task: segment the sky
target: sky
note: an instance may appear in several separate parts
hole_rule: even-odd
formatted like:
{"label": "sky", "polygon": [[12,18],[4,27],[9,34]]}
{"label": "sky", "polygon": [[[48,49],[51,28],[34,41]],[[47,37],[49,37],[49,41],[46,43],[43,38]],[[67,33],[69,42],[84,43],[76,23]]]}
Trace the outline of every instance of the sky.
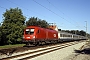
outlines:
{"label": "sky", "polygon": [[26,18],[26,20],[27,22],[29,18],[32,17],[38,17],[40,19],[45,20],[49,23],[55,23],[58,27],[59,29],[66,30],[77,30],[82,31],[80,30],[86,31],[86,26],[87,28],[87,33],[89,33],[90,35],[90,0],[0,0],[0,23],[3,22],[3,13],[6,12],[6,9],[10,10],[8,9],[13,8],[17,8],[17,7],[22,10],[23,14]]}

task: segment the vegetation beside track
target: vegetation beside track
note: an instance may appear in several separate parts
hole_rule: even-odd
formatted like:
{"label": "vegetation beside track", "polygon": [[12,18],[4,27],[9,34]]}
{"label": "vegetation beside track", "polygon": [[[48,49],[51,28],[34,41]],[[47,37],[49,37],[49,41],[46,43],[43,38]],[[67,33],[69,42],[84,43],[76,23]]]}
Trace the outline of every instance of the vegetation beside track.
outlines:
{"label": "vegetation beside track", "polygon": [[8,45],[0,46],[0,49],[5,49],[12,48],[21,47],[22,47],[26,44],[16,44],[14,45]]}

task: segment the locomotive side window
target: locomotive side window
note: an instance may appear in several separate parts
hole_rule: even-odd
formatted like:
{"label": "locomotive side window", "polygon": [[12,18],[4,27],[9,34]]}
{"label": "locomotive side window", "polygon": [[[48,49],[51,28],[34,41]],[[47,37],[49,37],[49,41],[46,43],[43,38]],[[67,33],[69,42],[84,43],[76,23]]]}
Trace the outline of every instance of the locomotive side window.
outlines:
{"label": "locomotive side window", "polygon": [[40,30],[38,30],[37,33],[40,33]]}
{"label": "locomotive side window", "polygon": [[29,35],[34,34],[34,29],[26,29],[25,34],[31,34]]}

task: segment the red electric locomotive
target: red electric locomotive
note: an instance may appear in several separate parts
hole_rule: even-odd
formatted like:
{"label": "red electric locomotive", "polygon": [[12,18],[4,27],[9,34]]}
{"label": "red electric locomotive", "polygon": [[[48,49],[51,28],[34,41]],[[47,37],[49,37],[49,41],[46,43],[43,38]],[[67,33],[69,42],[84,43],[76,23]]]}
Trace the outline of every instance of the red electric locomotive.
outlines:
{"label": "red electric locomotive", "polygon": [[27,27],[24,31],[23,40],[24,43],[25,41],[27,45],[31,44],[35,45],[40,44],[51,42],[56,42],[58,39],[58,32],[54,30],[50,29],[43,28],[36,26],[31,26]]}

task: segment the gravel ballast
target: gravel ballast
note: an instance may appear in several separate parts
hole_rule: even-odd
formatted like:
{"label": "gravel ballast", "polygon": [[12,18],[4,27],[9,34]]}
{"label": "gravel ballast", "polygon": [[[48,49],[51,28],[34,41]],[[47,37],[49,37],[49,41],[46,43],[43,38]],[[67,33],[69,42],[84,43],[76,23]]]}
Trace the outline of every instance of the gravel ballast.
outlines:
{"label": "gravel ballast", "polygon": [[90,60],[90,40],[89,42],[85,44],[81,50],[76,50],[76,53],[74,53],[70,55],[63,59],[64,60]]}
{"label": "gravel ballast", "polygon": [[[39,56],[31,59],[29,60],[63,60],[67,57],[73,54],[76,54],[74,52],[75,48],[77,50],[79,50],[80,47],[86,44],[86,42],[83,42],[79,43],[75,45],[70,46],[59,50],[52,52]],[[66,60],[68,60],[67,58]]]}
{"label": "gravel ballast", "polygon": [[[89,60],[90,60],[90,56],[89,58],[90,54],[90,43],[85,42],[81,42],[79,43],[74,45],[64,48],[51,52],[41,55],[31,59],[29,60],[86,60],[84,59]],[[22,50],[23,53],[23,50],[21,49],[17,50],[19,49],[16,49],[14,53],[13,52],[12,56],[15,55],[19,54],[18,50],[19,52],[19,50],[21,51]],[[7,55],[2,55],[1,53],[0,58],[2,57],[9,56]],[[26,47],[23,47],[28,51],[29,51],[27,47],[27,50]],[[34,48],[33,46],[32,50]],[[37,48],[40,49],[42,48]],[[37,50],[36,48],[35,50]],[[32,51],[31,49],[30,51]],[[40,53],[42,53],[41,51]],[[49,46],[48,45],[48,47],[49,47]],[[16,53],[15,54],[15,52],[16,52]],[[18,53],[17,54],[17,52],[18,52]],[[20,53],[21,53],[21,52],[20,52]]]}

